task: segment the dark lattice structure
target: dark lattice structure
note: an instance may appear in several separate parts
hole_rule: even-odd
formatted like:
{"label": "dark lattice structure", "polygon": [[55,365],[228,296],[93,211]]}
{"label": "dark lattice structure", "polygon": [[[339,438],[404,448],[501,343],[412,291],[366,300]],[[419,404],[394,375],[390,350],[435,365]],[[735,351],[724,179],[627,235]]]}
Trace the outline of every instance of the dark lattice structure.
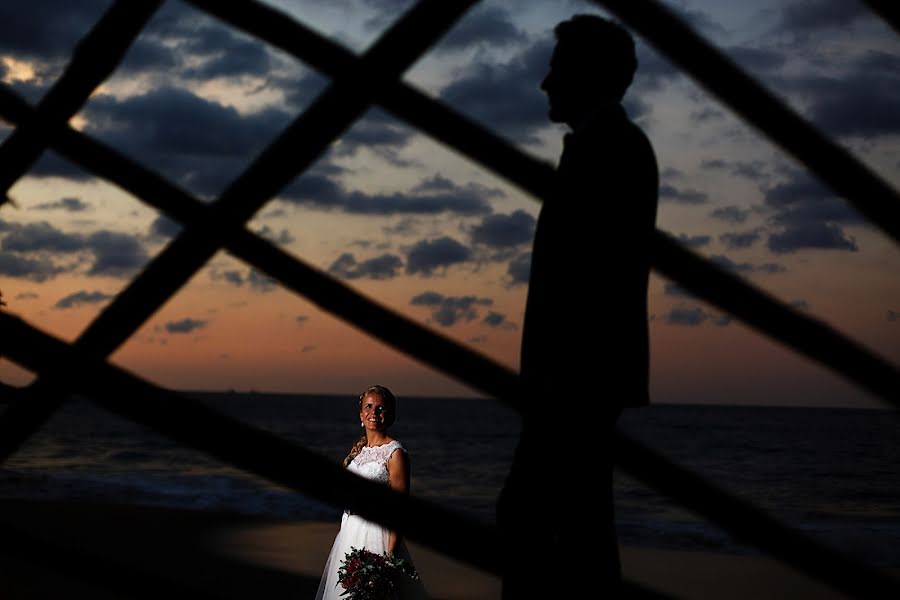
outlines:
{"label": "dark lattice structure", "polygon": [[[260,207],[312,164],[368,107],[376,105],[509,181],[539,201],[547,196],[552,170],[451,109],[402,83],[400,77],[475,1],[421,0],[362,55],[356,55],[281,13],[252,0],[188,0],[193,5],[291,55],[331,78],[330,86],[211,204],[204,204],[156,174],[67,125],[93,92],[111,73],[162,2],[158,0],[118,0],[82,41],[64,74],[35,107],[4,86],[0,87],[0,116],[16,128],[0,147],[0,185],[4,194],[48,148],[156,208],[184,226],[182,231],[72,343],[65,343],[8,314],[0,314],[0,352],[39,375],[0,418],[0,461],[10,457],[76,391],[109,410],[150,427],[174,440],[320,500],[348,508],[406,532],[408,536],[451,557],[497,574],[497,530],[415,498],[396,498],[390,490],[356,478],[310,450],[255,429],[174,392],[156,386],[109,364],[105,359],[121,345],[215,253],[222,248],[355,327],[510,406],[517,409],[518,374],[379,305],[245,229],[245,224]],[[897,192],[783,104],[654,0],[598,1],[747,121],[804,165],[895,241],[900,243],[900,199]],[[620,469],[704,517],[739,539],[855,598],[900,598],[900,584],[879,571],[802,536],[764,512],[619,433]],[[658,231],[653,245],[655,270],[775,340],[837,372],[890,405],[900,408],[900,370],[827,325],[804,315],[700,257]],[[209,594],[155,574],[42,545],[15,528],[4,526],[2,545],[21,556],[92,584],[139,597],[171,597],[178,588],[202,598]],[[900,32],[900,8],[890,0],[867,0],[871,10]],[[628,589],[635,598],[658,596],[629,582]]]}

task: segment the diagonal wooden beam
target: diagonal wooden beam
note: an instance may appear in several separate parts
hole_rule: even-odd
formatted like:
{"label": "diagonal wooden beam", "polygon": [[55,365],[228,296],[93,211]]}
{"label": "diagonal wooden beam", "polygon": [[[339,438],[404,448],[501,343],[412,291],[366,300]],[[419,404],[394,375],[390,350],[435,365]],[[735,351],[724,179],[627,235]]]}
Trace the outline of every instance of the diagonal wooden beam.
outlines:
{"label": "diagonal wooden beam", "polygon": [[[541,201],[549,195],[554,167],[548,163],[513,148],[506,140],[473,122],[457,111],[430,97],[403,81],[385,82],[374,99],[385,110],[436,140],[484,166]],[[281,11],[254,0],[234,0],[230,3],[216,0],[186,0],[192,4],[234,27],[260,39],[305,63],[330,78],[340,77],[354,68],[360,57]]]}
{"label": "diagonal wooden beam", "polygon": [[380,522],[453,557],[495,574],[499,573],[499,545],[495,528],[426,501],[395,492],[388,486],[359,477],[324,456],[232,417],[218,412],[198,401],[162,388],[79,350],[75,344],[70,345],[29,325],[13,315],[0,312],[0,351],[21,365],[38,373],[40,377],[64,381],[71,392],[83,394],[107,410],[150,427],[182,445],[202,451],[218,459],[296,491]]}
{"label": "diagonal wooden beam", "polygon": [[[439,0],[422,0],[398,20],[366,53],[353,70],[332,83],[307,110],[279,135],[223,193],[217,201],[204,209],[202,221],[188,227],[148,265],[82,333],[74,343],[79,351],[98,358],[108,356],[135,331],[231,238],[260,207],[308,166],[369,107],[373,95],[383,83],[397,78],[473,4],[474,0],[443,2]],[[28,389],[24,401],[17,402],[0,416],[0,461],[4,460],[50,417],[66,396],[65,382],[38,378]]]}
{"label": "diagonal wooden beam", "polygon": [[[818,361],[889,404],[900,408],[900,372],[885,359],[864,348],[825,323],[806,316],[683,247],[664,233],[657,231],[654,240],[653,258],[655,269],[674,280],[688,279],[691,291],[746,322],[762,333]],[[527,155],[464,116],[398,80],[386,86],[375,99],[381,106],[396,116],[479,163],[541,201],[549,195],[552,185],[553,167]],[[358,57],[281,12],[253,0],[236,0],[227,4],[210,0],[188,0],[193,4],[232,25],[271,44],[332,77],[338,77],[352,69]],[[748,310],[744,299],[752,299],[755,310]]]}
{"label": "diagonal wooden beam", "polygon": [[863,0],[870,10],[883,20],[900,35],[900,4],[894,0]]}
{"label": "diagonal wooden beam", "polygon": [[864,215],[871,225],[880,229],[900,246],[900,193],[846,150],[824,135],[742,70],[728,57],[692,30],[671,11],[656,0],[591,0],[594,4],[606,8],[641,35],[685,72],[763,134],[803,164],[817,177]]}
{"label": "diagonal wooden beam", "polygon": [[162,2],[158,0],[118,0],[101,18],[84,39],[79,42],[66,69],[59,79],[42,98],[35,113],[17,127],[0,146],[0,206],[8,200],[7,193],[14,183],[27,172],[47,147],[55,134],[78,112],[90,95],[116,68],[146,23]]}
{"label": "diagonal wooden beam", "polygon": [[617,446],[618,465],[634,477],[695,512],[741,541],[751,545],[818,580],[846,594],[848,598],[871,600],[883,600],[900,597],[900,581],[885,569],[878,569],[818,542],[794,529],[783,524],[759,508],[703,478],[687,471],[664,456],[618,433]]}

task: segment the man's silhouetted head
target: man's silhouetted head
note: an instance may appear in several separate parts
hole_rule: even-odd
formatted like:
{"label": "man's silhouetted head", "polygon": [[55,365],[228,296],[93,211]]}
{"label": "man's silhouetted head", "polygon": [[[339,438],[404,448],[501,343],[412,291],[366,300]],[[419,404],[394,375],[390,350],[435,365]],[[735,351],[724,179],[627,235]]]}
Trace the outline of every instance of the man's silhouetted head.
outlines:
{"label": "man's silhouetted head", "polygon": [[554,122],[572,123],[601,105],[620,102],[631,82],[637,67],[634,39],[626,29],[617,23],[596,15],[576,15],[568,20],[560,22],[555,28],[556,43],[551,60],[549,72],[541,84],[541,88],[547,95],[550,106],[549,117]]}

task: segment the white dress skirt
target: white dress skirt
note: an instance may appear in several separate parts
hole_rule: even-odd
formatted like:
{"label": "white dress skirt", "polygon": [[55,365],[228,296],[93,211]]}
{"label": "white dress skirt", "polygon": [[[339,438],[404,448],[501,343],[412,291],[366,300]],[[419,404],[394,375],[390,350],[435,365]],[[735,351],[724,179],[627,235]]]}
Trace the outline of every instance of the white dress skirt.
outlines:
{"label": "white dress skirt", "polygon": [[[367,520],[359,515],[343,512],[341,526],[325,564],[324,570],[316,596],[316,600],[347,600],[340,595],[345,591],[338,582],[338,571],[345,556],[353,548],[364,548],[376,554],[385,554],[388,544],[389,530],[381,525]],[[405,452],[400,442],[396,440],[380,446],[364,447],[348,466],[347,470],[371,480],[386,484],[389,480],[387,464],[392,453],[397,450]],[[428,597],[421,579],[405,584],[400,591],[400,600],[424,600]],[[394,555],[414,564],[402,539],[395,549]]]}

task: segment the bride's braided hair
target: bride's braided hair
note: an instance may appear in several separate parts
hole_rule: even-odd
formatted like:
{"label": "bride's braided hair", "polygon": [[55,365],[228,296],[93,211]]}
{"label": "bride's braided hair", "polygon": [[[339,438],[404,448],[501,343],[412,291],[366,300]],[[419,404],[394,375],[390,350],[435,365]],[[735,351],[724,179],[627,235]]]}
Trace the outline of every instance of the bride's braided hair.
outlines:
{"label": "bride's braided hair", "polygon": [[[380,385],[372,385],[358,396],[358,402],[359,410],[362,411],[362,403],[366,396],[373,394],[380,396],[387,406],[386,416],[384,424],[386,428],[392,425],[396,417],[396,407],[397,403],[394,394],[387,387]],[[355,443],[351,448],[348,454],[341,463],[345,469],[361,451],[363,447],[367,444],[367,437],[364,433]]]}

